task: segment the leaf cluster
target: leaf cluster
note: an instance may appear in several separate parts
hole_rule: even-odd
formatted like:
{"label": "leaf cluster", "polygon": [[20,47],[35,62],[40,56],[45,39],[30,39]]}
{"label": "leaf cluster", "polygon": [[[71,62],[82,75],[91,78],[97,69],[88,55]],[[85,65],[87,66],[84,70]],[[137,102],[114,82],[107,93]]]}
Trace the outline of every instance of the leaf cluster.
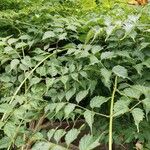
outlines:
{"label": "leaf cluster", "polygon": [[[91,0],[87,4],[85,0],[79,2],[68,0],[70,1],[54,1],[24,2],[19,2],[20,7],[18,10],[0,11],[0,19],[3,23],[0,22],[0,31],[3,31],[0,38],[0,119],[0,149],[30,149],[31,147],[35,150],[40,149],[71,149],[72,144],[79,138],[78,150],[91,150],[103,143],[108,143],[108,122],[110,118],[114,118],[113,127],[113,142],[119,145],[123,145],[127,143],[134,147],[133,143],[138,140],[143,143],[143,147],[149,148],[150,140],[148,133],[150,127],[149,123],[150,115],[150,82],[149,78],[150,66],[149,50],[150,46],[150,31],[149,27],[150,13],[150,6],[132,8],[125,4],[114,2],[97,3]],[[84,120],[81,126],[76,127],[76,122]],[[110,114],[111,103],[114,99],[112,110],[112,117]],[[115,79],[117,84],[114,89]],[[68,125],[63,127],[64,122]],[[83,135],[84,131],[89,132]],[[12,16],[8,13],[12,12]],[[74,4],[74,9],[71,4]],[[73,122],[72,126],[69,124]]]}

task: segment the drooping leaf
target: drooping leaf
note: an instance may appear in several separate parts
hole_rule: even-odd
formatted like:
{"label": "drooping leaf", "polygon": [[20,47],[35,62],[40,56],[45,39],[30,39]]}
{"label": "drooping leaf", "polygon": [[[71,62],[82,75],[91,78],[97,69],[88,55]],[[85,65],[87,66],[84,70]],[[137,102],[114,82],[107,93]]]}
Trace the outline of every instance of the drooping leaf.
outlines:
{"label": "drooping leaf", "polygon": [[[145,110],[146,112],[146,117],[150,111],[150,98],[145,98],[142,102]],[[148,117],[147,116],[147,118],[148,118]]]}
{"label": "drooping leaf", "polygon": [[58,129],[60,130],[56,130],[54,134],[54,138],[57,143],[58,143],[65,134],[66,132],[62,129]]}
{"label": "drooping leaf", "polygon": [[5,149],[9,147],[10,142],[11,138],[4,136],[6,137],[1,138],[0,141],[0,149],[4,150]]}
{"label": "drooping leaf", "polygon": [[141,62],[140,64],[136,64],[134,67],[138,73],[138,74],[142,75],[143,65]]}
{"label": "drooping leaf", "polygon": [[14,137],[17,127],[13,122],[7,122],[7,123],[4,127],[4,132],[7,136],[11,138]]}
{"label": "drooping leaf", "polygon": [[69,78],[66,74],[66,76],[62,76],[61,79],[62,82],[65,86]]}
{"label": "drooping leaf", "polygon": [[123,27],[125,30],[125,34],[123,38],[122,39],[126,38],[127,36],[132,34],[132,31],[135,32],[133,31],[136,24],[136,23],[140,17],[140,15],[129,15],[127,20],[124,22],[124,26]]}
{"label": "drooping leaf", "polygon": [[139,98],[141,94],[141,92],[133,88],[127,88],[123,90],[123,93],[127,96],[133,98],[139,99]]}
{"label": "drooping leaf", "polygon": [[14,111],[14,115],[15,117],[20,119],[24,118],[25,113],[28,113],[25,111],[27,110],[23,108],[19,109],[21,108],[17,109]]}
{"label": "drooping leaf", "polygon": [[68,117],[70,113],[74,111],[76,105],[74,104],[70,104],[66,105],[64,110],[65,114],[65,117]]}
{"label": "drooping leaf", "polygon": [[9,53],[8,54],[14,50],[11,46],[8,46],[4,48],[5,53]]}
{"label": "drooping leaf", "polygon": [[113,67],[112,71],[118,76],[123,78],[127,78],[128,76],[127,69],[122,66],[118,65],[118,66]]}
{"label": "drooping leaf", "polygon": [[80,91],[76,96],[76,100],[78,103],[86,97],[88,93],[88,90],[83,90],[85,91]]}
{"label": "drooping leaf", "polygon": [[124,50],[125,51],[117,51],[115,54],[122,57],[131,58],[129,54],[131,54],[129,52]]}
{"label": "drooping leaf", "polygon": [[104,79],[104,83],[106,87],[110,88],[111,80],[110,82],[111,79],[112,71],[105,69],[107,68],[102,68],[101,70],[101,74]]}
{"label": "drooping leaf", "polygon": [[58,73],[58,71],[56,67],[54,66],[53,66],[48,70],[51,76],[53,77],[57,75]]}
{"label": "drooping leaf", "polygon": [[131,112],[133,116],[135,124],[137,126],[137,130],[139,133],[139,123],[144,119],[144,115],[143,110],[139,108],[136,108],[131,111]]}
{"label": "drooping leaf", "polygon": [[42,40],[45,40],[46,39],[55,37],[55,33],[51,31],[48,31],[44,33]]}
{"label": "drooping leaf", "polygon": [[16,69],[16,68],[20,61],[17,59],[13,59],[11,62],[10,67],[11,65],[11,70]]}
{"label": "drooping leaf", "polygon": [[72,64],[70,65],[69,66],[69,70],[71,73],[75,71],[75,66],[76,65]]}
{"label": "drooping leaf", "polygon": [[63,103],[57,103],[56,110],[56,115],[65,105],[65,103],[61,102]]}
{"label": "drooping leaf", "polygon": [[67,33],[62,33],[64,34],[60,34],[58,38],[60,39],[58,40],[63,40],[67,38]]}
{"label": "drooping leaf", "polygon": [[142,62],[142,64],[149,68],[150,68],[150,58],[146,59],[146,60]]}
{"label": "drooping leaf", "polygon": [[9,45],[16,43],[19,39],[11,38],[9,39],[7,40],[9,41],[7,41]]}
{"label": "drooping leaf", "polygon": [[18,135],[16,138],[15,143],[16,147],[20,147],[24,145],[25,143],[23,138],[21,138],[23,137]]}
{"label": "drooping leaf", "polygon": [[51,112],[52,114],[52,111],[53,113],[57,106],[57,103],[51,103],[47,105],[44,110],[46,112],[44,113]]}
{"label": "drooping leaf", "polygon": [[93,29],[89,30],[89,31],[85,40],[85,42],[86,44],[90,42],[89,41],[93,38],[95,33]]}
{"label": "drooping leaf", "polygon": [[87,78],[88,76],[88,75],[85,71],[81,71],[80,73],[82,77]]}
{"label": "drooping leaf", "polygon": [[51,144],[50,143],[41,141],[42,142],[39,142],[35,143],[33,147],[32,146],[32,150],[42,150],[40,149],[49,150],[51,146]]}
{"label": "drooping leaf", "polygon": [[35,77],[31,79],[30,82],[30,86],[34,85],[40,82],[41,80],[41,78]]}
{"label": "drooping leaf", "polygon": [[94,45],[92,48],[92,50],[91,50],[93,54],[95,54],[102,50],[104,48],[98,45]]}
{"label": "drooping leaf", "polygon": [[56,130],[54,129],[52,129],[48,131],[47,134],[48,140],[50,141]]}
{"label": "drooping leaf", "polygon": [[65,141],[68,147],[76,138],[77,140],[78,134],[81,132],[77,129],[74,129],[74,128],[70,130],[69,130],[66,135],[65,137]]}
{"label": "drooping leaf", "polygon": [[115,28],[115,26],[109,25],[108,27],[107,25],[106,32],[107,35],[105,41],[107,40],[112,33]]}
{"label": "drooping leaf", "polygon": [[55,80],[55,78],[46,78],[46,86],[48,90],[53,84]]}
{"label": "drooping leaf", "polygon": [[84,116],[85,120],[89,126],[92,132],[92,130],[94,119],[94,114],[95,116],[94,112],[87,110],[84,112]]}
{"label": "drooping leaf", "polygon": [[96,87],[97,83],[97,81],[95,80],[90,80],[90,85],[89,86],[90,92],[92,95]]}
{"label": "drooping leaf", "polygon": [[75,94],[75,88],[70,89],[68,92],[67,90],[66,97],[67,101],[69,101],[71,97]]}
{"label": "drooping leaf", "polygon": [[148,46],[149,46],[150,43],[148,42],[142,42],[140,45],[139,50],[142,50]]}
{"label": "drooping leaf", "polygon": [[16,49],[22,48],[26,46],[27,44],[24,42],[19,42],[21,43],[17,43],[15,46]]}
{"label": "drooping leaf", "polygon": [[32,137],[33,142],[34,141],[43,140],[43,134],[40,132],[36,132]]}
{"label": "drooping leaf", "polygon": [[21,60],[22,64],[28,67],[32,67],[32,62],[31,57],[27,56],[25,56],[24,59]]}
{"label": "drooping leaf", "polygon": [[88,134],[89,135],[86,135],[83,137],[82,138],[80,141],[79,146],[79,150],[93,150],[95,148],[100,145],[99,140],[100,139],[95,139],[93,136]]}
{"label": "drooping leaf", "polygon": [[13,109],[12,105],[10,104],[4,103],[0,105],[0,113],[10,113]]}
{"label": "drooping leaf", "polygon": [[141,85],[133,85],[133,88],[146,96],[147,95],[150,93],[150,87]]}
{"label": "drooping leaf", "polygon": [[90,57],[90,61],[91,65],[94,65],[95,63],[99,63],[99,61],[96,56],[92,55]]}
{"label": "drooping leaf", "polygon": [[121,99],[116,102],[115,101],[114,108],[114,116],[117,116],[122,115],[127,112],[129,111],[128,105],[129,105],[131,101],[129,101],[131,100],[125,97],[122,97]]}
{"label": "drooping leaf", "polygon": [[95,108],[96,106],[96,108],[100,108],[102,104],[108,101],[108,98],[106,98],[102,96],[95,96],[90,102],[90,106],[91,108]]}
{"label": "drooping leaf", "polygon": [[84,50],[84,51],[81,52],[80,56],[77,57],[81,58],[85,58],[89,56],[90,55],[89,52]]}
{"label": "drooping leaf", "polygon": [[62,101],[65,95],[66,94],[62,91],[63,92],[59,92],[57,95],[58,98],[60,102]]}
{"label": "drooping leaf", "polygon": [[101,55],[101,60],[106,59],[112,59],[114,56],[115,58],[115,56],[114,52],[103,52]]}
{"label": "drooping leaf", "polygon": [[72,73],[71,75],[72,79],[75,79],[73,80],[78,81],[78,73]]}
{"label": "drooping leaf", "polygon": [[46,76],[47,73],[46,68],[45,66],[41,66],[40,68],[39,66],[36,70],[37,73],[41,76]]}

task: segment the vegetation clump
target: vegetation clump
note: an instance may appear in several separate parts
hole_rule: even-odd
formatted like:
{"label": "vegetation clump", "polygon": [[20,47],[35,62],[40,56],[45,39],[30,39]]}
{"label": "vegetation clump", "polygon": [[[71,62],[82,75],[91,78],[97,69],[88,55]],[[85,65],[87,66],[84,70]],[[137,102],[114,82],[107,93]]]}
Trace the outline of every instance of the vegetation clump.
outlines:
{"label": "vegetation clump", "polygon": [[150,80],[149,76],[150,68],[150,55],[149,51],[150,45],[150,5],[140,6],[131,6],[120,0],[115,1],[85,0],[35,0],[30,1],[26,0],[1,0],[0,5],[1,9],[0,14],[0,114],[0,149],[5,150],[26,150],[30,149],[37,150],[41,149],[48,150],[67,150],[72,149],[87,150],[102,149],[102,146],[109,150],[126,149],[149,150],[150,146],[150,137],[149,133],[150,129]]}

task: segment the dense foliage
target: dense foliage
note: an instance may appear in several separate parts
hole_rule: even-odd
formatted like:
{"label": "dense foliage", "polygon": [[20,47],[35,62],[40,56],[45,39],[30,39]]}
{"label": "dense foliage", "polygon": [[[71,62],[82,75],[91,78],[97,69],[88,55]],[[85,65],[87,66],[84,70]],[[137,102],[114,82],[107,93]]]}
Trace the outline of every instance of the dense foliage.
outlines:
{"label": "dense foliage", "polygon": [[[116,145],[120,145],[120,149],[124,149],[129,144],[128,149],[146,150],[150,149],[150,90],[150,80],[149,76],[150,68],[150,5],[142,6],[131,6],[122,1],[117,1],[71,0],[14,0],[1,0],[0,5],[1,9],[0,14],[0,96],[0,149],[14,150],[19,149],[25,150],[30,149],[37,150],[41,149],[64,150],[70,149],[76,145],[76,149],[83,150],[92,150],[100,145],[109,145],[109,150],[112,150],[112,141]],[[83,123],[79,125],[82,120]]]}

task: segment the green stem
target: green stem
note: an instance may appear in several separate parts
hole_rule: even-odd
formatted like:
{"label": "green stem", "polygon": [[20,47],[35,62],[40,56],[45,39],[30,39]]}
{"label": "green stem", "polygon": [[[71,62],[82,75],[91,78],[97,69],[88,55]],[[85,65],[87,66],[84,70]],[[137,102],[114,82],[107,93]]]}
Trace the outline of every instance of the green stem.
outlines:
{"label": "green stem", "polygon": [[81,108],[81,109],[90,111],[97,115],[104,117],[109,118],[109,116],[104,114],[99,113],[94,111],[92,111],[79,105],[75,104],[77,106],[75,107]]}
{"label": "green stem", "polygon": [[111,99],[110,113],[109,127],[109,150],[112,150],[112,146],[113,140],[112,134],[113,122],[113,115],[114,101],[116,91],[117,87],[117,75],[115,78],[115,82],[113,91]]}

